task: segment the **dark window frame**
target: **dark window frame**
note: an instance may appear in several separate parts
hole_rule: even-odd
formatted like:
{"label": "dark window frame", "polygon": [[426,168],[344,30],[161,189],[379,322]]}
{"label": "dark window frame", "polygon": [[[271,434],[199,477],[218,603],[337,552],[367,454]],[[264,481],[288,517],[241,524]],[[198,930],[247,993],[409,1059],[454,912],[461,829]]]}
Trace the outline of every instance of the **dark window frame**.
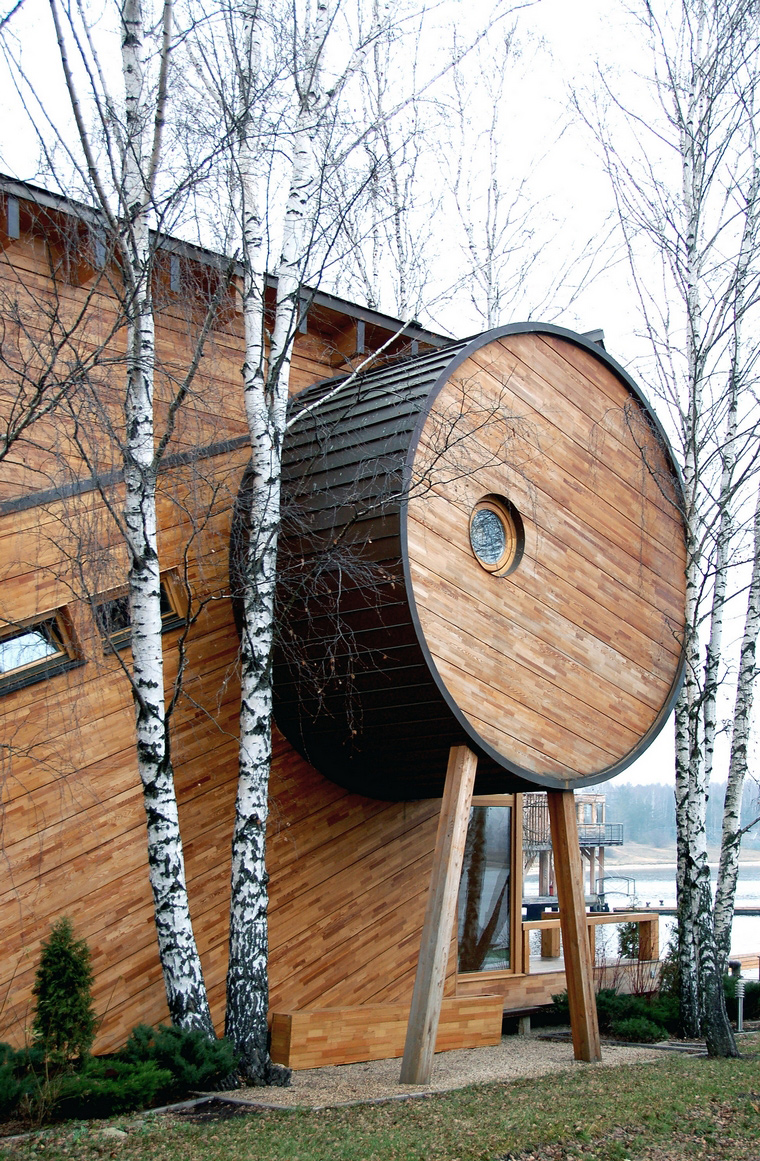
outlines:
{"label": "dark window frame", "polygon": [[8,626],[0,630],[0,644],[17,639],[34,632],[43,632],[51,643],[57,647],[55,654],[13,668],[0,674],[0,696],[13,692],[38,682],[52,678],[84,664],[80,654],[66,609],[60,608]]}
{"label": "dark window frame", "polygon": [[[131,625],[129,621],[127,592],[124,588],[100,595],[93,601],[93,609],[96,625],[103,638],[105,651],[121,651],[131,647]],[[162,635],[186,626],[187,620],[183,590],[177,577],[173,570],[160,574],[162,614]],[[107,621],[102,612],[108,605],[120,607],[120,620],[126,619],[127,623],[114,630],[109,630]],[[126,611],[123,602],[127,602]]]}

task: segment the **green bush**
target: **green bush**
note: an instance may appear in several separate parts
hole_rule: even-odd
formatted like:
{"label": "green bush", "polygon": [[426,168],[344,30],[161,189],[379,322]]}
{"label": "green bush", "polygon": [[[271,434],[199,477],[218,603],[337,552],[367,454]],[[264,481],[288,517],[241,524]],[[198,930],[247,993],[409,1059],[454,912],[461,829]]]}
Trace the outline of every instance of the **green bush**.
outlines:
{"label": "green bush", "polygon": [[57,1118],[102,1118],[155,1104],[159,1094],[170,1089],[173,1077],[168,1069],[162,1069],[151,1060],[132,1063],[116,1060],[99,1060],[89,1059],[80,1071],[59,1078],[53,1111]]}
{"label": "green bush", "polygon": [[638,998],[630,996],[618,994],[615,989],[608,988],[599,990],[596,996],[598,1020],[601,1031],[608,1031],[615,1021],[639,1014],[634,1005],[632,1010],[631,1001]]}
{"label": "green bush", "polygon": [[35,1045],[16,1051],[8,1044],[0,1043],[0,1116],[8,1117],[16,1111],[25,1118],[38,1124],[50,1104],[50,1098],[54,1085],[56,1068],[50,1069],[46,1061],[45,1052],[41,1046]]}
{"label": "green bush", "polygon": [[190,1091],[212,1089],[221,1085],[237,1069],[238,1057],[232,1045],[227,1039],[211,1040],[201,1031],[164,1026],[155,1029],[139,1024],[132,1032],[120,1058],[132,1063],[149,1061],[170,1072],[172,1078],[171,1095],[182,1095]]}
{"label": "green bush", "polygon": [[9,1045],[0,1044],[0,1115],[8,1116],[16,1109],[33,1124],[43,1123],[46,1119],[105,1117],[157,1104],[195,1090],[219,1087],[237,1070],[237,1056],[229,1040],[212,1041],[199,1031],[190,1032],[171,1027],[152,1028],[142,1025],[134,1029],[123,1052],[112,1058],[96,1058],[80,1053],[78,1060],[66,1060],[64,1052],[72,1043],[71,1035],[51,1051],[42,1038],[16,1053]]}
{"label": "green bush", "polygon": [[656,1023],[662,1025],[671,1035],[678,1035],[680,1031],[680,1001],[676,995],[659,993],[648,1002],[649,1012],[649,1018]]}
{"label": "green bush", "polygon": [[569,1022],[569,1001],[567,991],[552,995],[553,1008],[558,1022],[565,1023]]}
{"label": "green bush", "polygon": [[24,1090],[22,1081],[18,1074],[17,1055],[11,1046],[5,1043],[0,1043],[0,1116],[7,1116],[14,1111],[20,1100]]}
{"label": "green bush", "polygon": [[650,1043],[665,1039],[667,1034],[663,1027],[644,1017],[637,1016],[617,1021],[613,1024],[611,1030],[614,1036],[627,1041],[633,1042]]}
{"label": "green bush", "polygon": [[91,992],[93,979],[90,961],[90,953],[85,940],[75,940],[71,921],[65,917],[52,926],[50,938],[42,944],[42,952],[33,987],[36,1003],[32,1032],[51,1060],[61,1062],[88,1055],[94,1039],[96,1025]]}
{"label": "green bush", "polygon": [[678,936],[675,928],[665,950],[665,954],[662,958],[659,980],[659,997],[669,997],[677,999],[680,995],[680,971],[678,957]]}
{"label": "green bush", "polygon": [[[668,1032],[675,1034],[679,1031],[679,1004],[676,997],[659,995],[651,997],[623,994],[618,993],[615,989],[608,988],[599,990],[596,996],[597,1011],[600,1031],[605,1032],[614,1031],[616,1025],[623,1021],[632,1020],[641,1020],[658,1026],[660,1030],[660,1039]],[[563,992],[553,996],[554,1008],[559,1018],[569,1021],[569,1009],[567,993]]]}

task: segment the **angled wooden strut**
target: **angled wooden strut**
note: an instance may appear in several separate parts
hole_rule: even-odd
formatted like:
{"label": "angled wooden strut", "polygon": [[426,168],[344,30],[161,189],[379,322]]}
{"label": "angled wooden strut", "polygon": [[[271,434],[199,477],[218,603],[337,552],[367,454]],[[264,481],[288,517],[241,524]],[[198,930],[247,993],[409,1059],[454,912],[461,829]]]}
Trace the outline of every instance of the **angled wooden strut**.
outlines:
{"label": "angled wooden strut", "polygon": [[439,822],[431,878],[400,1078],[402,1083],[425,1084],[430,1080],[448,958],[453,927],[477,763],[477,757],[467,746],[451,747]]}
{"label": "angled wooden strut", "polygon": [[575,1059],[592,1062],[602,1060],[594,989],[592,961],[587,931],[583,874],[573,791],[547,791],[564,958]]}

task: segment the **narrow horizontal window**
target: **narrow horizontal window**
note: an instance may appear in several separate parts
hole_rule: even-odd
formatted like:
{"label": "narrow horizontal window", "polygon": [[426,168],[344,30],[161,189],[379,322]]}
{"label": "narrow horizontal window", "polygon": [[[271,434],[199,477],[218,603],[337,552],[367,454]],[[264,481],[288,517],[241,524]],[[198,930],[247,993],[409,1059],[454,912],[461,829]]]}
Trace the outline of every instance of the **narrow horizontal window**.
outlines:
{"label": "narrow horizontal window", "polygon": [[49,678],[81,663],[75,649],[72,635],[62,610],[45,618],[17,626],[12,626],[0,632],[0,694],[10,692],[37,681]]}
{"label": "narrow horizontal window", "polygon": [[[99,630],[112,648],[120,650],[129,646],[131,642],[131,619],[128,595],[123,593],[100,599],[95,606],[95,617]],[[171,574],[167,574],[160,579],[162,634],[186,625],[186,617],[183,610],[179,582]]]}

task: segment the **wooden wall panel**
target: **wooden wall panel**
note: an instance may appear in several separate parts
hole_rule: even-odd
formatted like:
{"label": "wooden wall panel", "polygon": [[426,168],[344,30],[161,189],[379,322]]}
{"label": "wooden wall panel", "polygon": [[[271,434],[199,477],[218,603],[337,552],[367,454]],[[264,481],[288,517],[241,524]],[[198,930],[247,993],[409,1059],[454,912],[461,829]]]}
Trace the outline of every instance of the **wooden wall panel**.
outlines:
{"label": "wooden wall panel", "polygon": [[[0,1035],[20,1042],[31,1017],[31,987],[41,944],[53,919],[67,913],[93,949],[96,1006],[103,1019],[96,1048],[113,1051],[138,1021],[157,1022],[167,1017],[152,921],[141,798],[132,748],[132,708],[129,687],[113,658],[102,656],[95,634],[88,664],[61,677],[33,685],[0,699],[0,718],[5,737],[15,739],[15,749],[3,772],[3,842],[9,872],[0,900],[0,987],[8,994]],[[371,1001],[408,1001],[411,994],[438,809],[438,803],[388,804],[349,794],[322,778],[275,734],[269,853],[271,884],[271,974],[273,1002],[298,1010],[308,1003],[339,1005]],[[223,1027],[230,837],[234,805],[237,751],[236,639],[228,601],[211,601],[189,639],[187,685],[193,700],[179,703],[172,739],[193,919],[218,1029]],[[176,631],[165,639],[167,684],[176,674]],[[33,613],[37,587],[25,593],[25,616]],[[454,961],[447,977],[447,994],[455,992]],[[206,580],[197,569],[190,572],[197,588]],[[0,526],[11,544],[7,516]]]}
{"label": "wooden wall panel", "polygon": [[[641,406],[614,370],[568,339],[537,333],[506,335],[481,346],[458,367],[436,395],[416,449],[406,527],[410,578],[419,625],[443,687],[478,736],[502,756],[533,773],[572,780],[604,773],[636,751],[671,695],[680,662],[684,599],[683,532],[669,460]],[[469,544],[469,520],[477,502],[489,495],[506,497],[521,513],[525,536],[523,557],[509,575],[500,576],[482,569]]]}
{"label": "wooden wall panel", "polygon": [[[402,1056],[409,1010],[409,1005],[400,1003],[335,1009],[312,1009],[290,1014],[275,1015],[272,1027],[272,1054],[274,1061],[296,1069],[314,1068],[333,1064],[398,1057]],[[491,1047],[500,1042],[502,1017],[501,1004],[489,997],[444,999],[434,1050],[441,1051],[459,1047],[464,1043],[469,1047]]]}
{"label": "wooden wall panel", "polygon": [[[0,696],[0,832],[5,872],[0,888],[0,1038],[22,1043],[31,1019],[31,989],[41,946],[53,921],[67,914],[92,948],[96,1007],[101,1023],[95,1050],[116,1050],[135,1023],[167,1019],[148,880],[142,800],[133,749],[133,710],[130,688],[117,659],[104,650],[87,598],[124,584],[126,555],[116,522],[96,490],[55,496],[55,489],[88,479],[91,469],[78,454],[65,421],[60,416],[35,428],[34,440],[15,449],[0,469],[0,628],[67,607],[84,664],[64,674]],[[297,1010],[306,1004],[409,1003],[436,827],[438,803],[390,804],[351,795],[321,777],[275,733],[269,835],[271,978],[272,998]],[[237,642],[228,595],[227,560],[231,511],[248,454],[245,447],[164,471],[157,482],[161,568],[186,569],[192,602],[207,602],[187,637],[185,688],[172,724],[172,747],[192,916],[217,1028],[223,1029],[229,890],[229,851],[237,773]],[[80,262],[72,279],[71,255],[51,237],[51,213],[35,209],[27,234],[0,254],[0,296],[18,304],[28,326],[6,336],[9,358],[31,359],[33,343],[45,341],[39,303],[56,301],[64,319],[85,313],[72,341],[91,365],[102,417],[90,416],[92,460],[99,471],[120,470],[119,452],[106,427],[122,424],[123,322],[105,281]],[[167,452],[189,451],[246,432],[240,385],[242,318],[231,311],[211,333],[195,385],[181,413]],[[156,321],[158,425],[188,362],[199,320],[199,304],[172,297],[162,282]],[[293,358],[292,389],[331,376],[351,354],[355,322],[335,312],[328,321],[310,318],[307,334],[297,336]],[[167,691],[177,675],[179,630],[163,638]],[[118,478],[107,495],[117,514],[124,500]],[[0,382],[0,410],[13,399],[13,381]],[[445,989],[453,997],[456,978],[452,959]],[[51,262],[60,264],[54,296],[51,289]]]}

